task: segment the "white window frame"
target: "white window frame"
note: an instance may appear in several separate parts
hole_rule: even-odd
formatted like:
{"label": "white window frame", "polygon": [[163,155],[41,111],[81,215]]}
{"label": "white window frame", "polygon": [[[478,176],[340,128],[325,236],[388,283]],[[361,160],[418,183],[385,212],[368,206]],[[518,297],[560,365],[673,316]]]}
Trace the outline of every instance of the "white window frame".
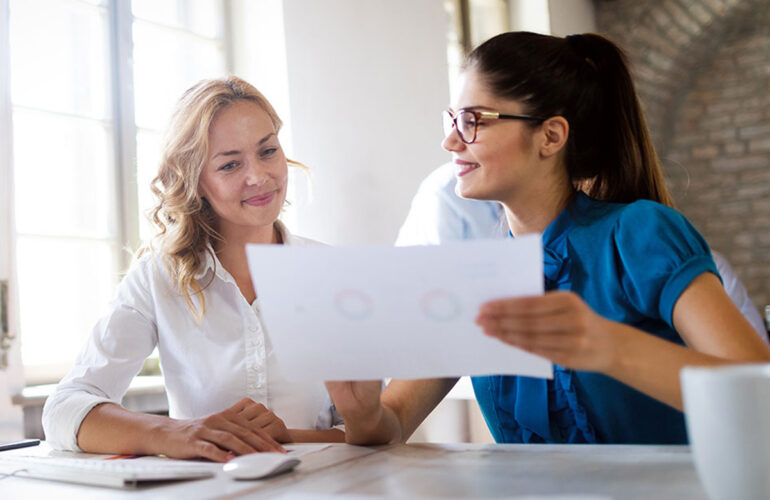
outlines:
{"label": "white window frame", "polygon": [[[109,76],[113,125],[115,200],[113,225],[117,239],[115,260],[118,270],[126,270],[130,264],[132,256],[126,249],[136,249],[140,246],[139,201],[137,179],[137,127],[134,120],[133,67],[133,45],[132,34],[134,20],[130,0],[107,0],[109,40],[110,45]],[[13,141],[12,117],[13,113],[10,88],[10,0],[0,0],[0,281],[9,281],[10,300],[8,314],[13,319],[11,332],[16,332],[13,351],[18,359],[14,367],[14,373],[24,379],[27,386],[58,381],[64,374],[61,366],[55,365],[25,373],[21,363],[18,344],[23,334],[19,329],[18,319],[17,282],[15,278],[16,231],[14,218],[13,157],[12,151]],[[227,72],[231,72],[233,64],[231,29],[231,12],[227,1],[222,0],[224,22],[224,64]]]}

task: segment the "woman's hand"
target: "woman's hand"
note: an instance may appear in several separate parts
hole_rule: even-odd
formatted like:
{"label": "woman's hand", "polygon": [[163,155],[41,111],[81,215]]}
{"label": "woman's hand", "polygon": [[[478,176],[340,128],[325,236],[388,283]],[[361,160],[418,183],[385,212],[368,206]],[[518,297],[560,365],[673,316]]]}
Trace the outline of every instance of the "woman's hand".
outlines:
{"label": "woman's hand", "polygon": [[326,386],[338,413],[342,416],[345,424],[345,441],[350,444],[381,444],[399,440],[402,434],[402,427],[396,416],[384,406],[381,399],[382,381],[360,381],[326,382]]}
{"label": "woman's hand", "polygon": [[[285,428],[282,421],[269,412],[261,405],[248,398],[244,398],[233,406],[223,411],[204,418],[189,420],[171,420],[170,424],[162,426],[162,449],[158,452],[173,458],[205,458],[218,462],[225,462],[235,456],[262,451],[285,451],[270,433],[281,434],[279,427]],[[280,422],[280,427],[276,422]]]}
{"label": "woman's hand", "polygon": [[255,429],[260,429],[267,433],[271,438],[280,443],[286,443],[292,441],[288,430],[282,419],[266,408],[263,404],[254,402],[253,400],[247,398],[238,403],[244,405],[240,413],[249,423],[250,428]]}
{"label": "woman's hand", "polygon": [[370,381],[350,381],[326,382],[326,386],[335,407],[346,422],[348,419],[355,420],[377,413],[381,408],[381,399],[382,381],[378,380]]}
{"label": "woman's hand", "polygon": [[514,346],[546,358],[559,365],[580,370],[605,371],[613,364],[617,350],[617,332],[612,327],[612,322],[595,313],[577,294],[567,291],[552,291],[543,296],[503,299],[483,304],[476,322],[486,334]]}

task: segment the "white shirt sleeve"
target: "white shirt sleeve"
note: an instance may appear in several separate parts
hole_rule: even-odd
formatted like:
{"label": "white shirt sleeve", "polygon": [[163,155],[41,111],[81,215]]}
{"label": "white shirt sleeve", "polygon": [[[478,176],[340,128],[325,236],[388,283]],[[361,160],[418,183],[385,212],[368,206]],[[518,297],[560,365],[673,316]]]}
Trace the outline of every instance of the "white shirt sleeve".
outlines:
{"label": "white shirt sleeve", "polygon": [[144,274],[149,263],[145,262],[133,268],[118,287],[117,297],[111,305],[110,312],[97,323],[88,342],[79,355],[73,367],[45,403],[42,420],[46,438],[56,449],[78,451],[77,434],[84,418],[95,406],[108,401],[119,405],[131,381],[141,368],[143,362],[152,352],[157,342],[157,331],[153,319],[153,303]]}
{"label": "white shirt sleeve", "polygon": [[421,183],[412,201],[409,212],[399,232],[395,245],[431,245],[449,241],[507,236],[507,228],[500,205],[495,202],[465,199],[455,193],[456,180],[454,164],[445,164],[431,172]]}
{"label": "white shirt sleeve", "polygon": [[759,334],[765,342],[768,342],[768,335],[761,316],[753,303],[749,297],[747,291],[735,272],[725,257],[717,252],[712,251],[712,256],[719,272],[722,278],[724,288],[731,299],[743,315]]}
{"label": "white shirt sleeve", "polygon": [[409,212],[399,232],[396,242],[396,246],[419,245],[435,245],[447,240],[458,240],[463,239],[463,224],[462,217],[454,211],[450,204],[443,200],[440,186],[435,186],[430,177],[422,182],[411,203]]}

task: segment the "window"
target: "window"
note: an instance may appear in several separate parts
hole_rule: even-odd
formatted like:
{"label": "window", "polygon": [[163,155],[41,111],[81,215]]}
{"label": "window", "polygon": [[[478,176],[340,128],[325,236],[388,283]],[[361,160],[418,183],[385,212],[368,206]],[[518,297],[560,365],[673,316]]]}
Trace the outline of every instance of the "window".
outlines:
{"label": "window", "polygon": [[71,364],[103,310],[140,240],[151,235],[145,214],[152,204],[149,186],[159,159],[160,134],[180,93],[201,78],[224,76],[227,70],[224,2],[209,0],[9,0],[0,0],[0,7],[9,9],[10,73],[0,78],[10,78],[12,129],[1,134],[12,134],[17,266],[22,356],[28,383],[49,382],[60,378]]}
{"label": "window", "polygon": [[451,102],[454,102],[459,89],[455,87],[463,60],[472,49],[495,35],[509,30],[509,0],[444,0],[444,6],[449,16],[450,22],[447,38],[447,54]]}

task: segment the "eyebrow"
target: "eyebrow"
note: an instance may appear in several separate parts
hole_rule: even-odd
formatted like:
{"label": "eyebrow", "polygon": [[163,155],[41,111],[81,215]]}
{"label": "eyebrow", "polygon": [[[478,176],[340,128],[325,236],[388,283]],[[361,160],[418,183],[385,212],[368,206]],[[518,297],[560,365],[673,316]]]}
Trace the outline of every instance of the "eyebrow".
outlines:
{"label": "eyebrow", "polygon": [[468,106],[460,108],[456,111],[463,111],[461,110],[470,111],[494,111],[494,108],[486,106],[480,105],[476,105],[474,106]]}
{"label": "eyebrow", "polygon": [[[220,156],[231,156],[236,155],[242,152],[238,150],[231,150],[229,151],[225,151],[217,153],[211,157],[212,160]],[[261,146],[268,141],[272,137],[277,135],[273,131],[258,141],[257,147]]]}

